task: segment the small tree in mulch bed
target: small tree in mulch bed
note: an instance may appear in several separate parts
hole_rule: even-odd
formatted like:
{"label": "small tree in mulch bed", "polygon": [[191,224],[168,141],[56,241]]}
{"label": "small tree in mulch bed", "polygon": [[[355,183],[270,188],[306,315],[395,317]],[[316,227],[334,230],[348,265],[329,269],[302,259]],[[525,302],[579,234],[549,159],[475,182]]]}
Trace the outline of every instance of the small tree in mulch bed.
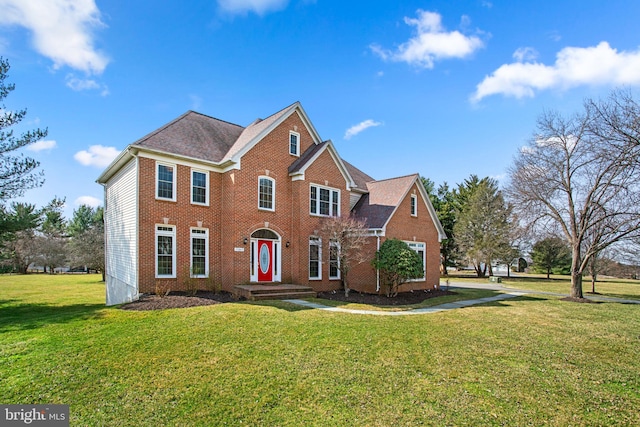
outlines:
{"label": "small tree in mulch bed", "polygon": [[[367,230],[365,222],[352,216],[345,217],[333,217],[322,219],[319,234],[325,239],[329,241],[329,263],[331,268],[335,268],[339,271],[345,295],[348,298],[350,290],[348,279],[348,273],[352,267],[367,260],[366,253],[363,249],[367,242]],[[331,264],[337,260],[337,265]]]}
{"label": "small tree in mulch bed", "polygon": [[389,239],[384,242],[376,253],[376,257],[372,262],[373,267],[380,270],[382,282],[386,287],[386,293],[387,297],[395,297],[398,293],[398,289],[400,285],[412,279],[423,277],[424,273],[423,262],[418,253],[414,251],[403,241],[396,239]]}

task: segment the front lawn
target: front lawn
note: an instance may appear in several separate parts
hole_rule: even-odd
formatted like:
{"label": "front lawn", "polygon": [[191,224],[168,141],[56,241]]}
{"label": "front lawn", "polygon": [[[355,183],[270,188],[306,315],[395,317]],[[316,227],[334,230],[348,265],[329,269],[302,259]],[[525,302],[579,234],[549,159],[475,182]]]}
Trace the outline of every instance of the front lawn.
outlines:
{"label": "front lawn", "polygon": [[[502,281],[503,286],[516,289],[529,290],[533,290],[565,294],[569,294],[571,285],[571,280],[569,276],[565,275],[552,275],[548,280],[544,274],[512,273],[511,277],[500,276]],[[597,294],[601,296],[628,299],[636,299],[640,300],[640,280],[621,279],[604,277],[600,277],[596,283],[595,289]],[[469,273],[463,274],[457,272],[456,274],[451,274],[449,278],[450,282],[488,283],[488,278],[478,278]],[[591,293],[592,288],[591,279],[588,275],[583,278],[583,294],[588,297]],[[446,279],[441,279],[441,283],[445,283]]]}
{"label": "front lawn", "polygon": [[312,310],[282,302],[232,303],[182,309],[142,312],[104,307],[104,287],[98,276],[76,275],[0,276],[0,400],[4,403],[63,403],[71,405],[71,424],[87,426],[232,425],[345,425],[391,426],[402,425],[640,425],[640,334],[640,306],[608,303],[582,304],[563,302],[554,297],[528,296],[456,310],[416,316],[369,316]]}

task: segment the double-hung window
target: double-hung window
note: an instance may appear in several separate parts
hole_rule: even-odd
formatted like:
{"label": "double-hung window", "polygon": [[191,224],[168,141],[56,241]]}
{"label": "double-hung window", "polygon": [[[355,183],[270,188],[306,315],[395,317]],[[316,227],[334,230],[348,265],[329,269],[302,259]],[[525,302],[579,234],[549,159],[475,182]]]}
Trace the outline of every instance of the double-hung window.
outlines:
{"label": "double-hung window", "polygon": [[157,163],[156,166],[156,198],[159,199],[175,201],[176,199],[176,166],[171,164]]}
{"label": "double-hung window", "polygon": [[414,279],[411,281],[424,281],[426,277],[426,244],[422,242],[417,242],[410,241],[406,242],[410,249],[411,249],[418,253],[422,261],[423,275],[421,278]]}
{"label": "double-hung window", "polygon": [[209,175],[207,171],[191,170],[191,203],[196,204],[208,206],[209,202],[208,193],[208,187]]}
{"label": "double-hung window", "polygon": [[309,279],[318,280],[322,279],[321,268],[321,238],[312,236],[309,240]]}
{"label": "double-hung window", "polygon": [[312,215],[329,216],[340,216],[340,191],[335,189],[313,185],[310,186],[310,212]]}
{"label": "double-hung window", "polygon": [[417,197],[414,193],[414,195],[411,195],[411,208],[410,213],[411,211],[411,216],[417,216]]}
{"label": "double-hung window", "polygon": [[339,243],[333,240],[329,244],[329,279],[340,279],[340,258],[339,260],[340,248]]}
{"label": "double-hung window", "polygon": [[289,152],[291,155],[298,156],[300,155],[300,134],[296,132],[290,131],[289,136]]}
{"label": "double-hung window", "polygon": [[191,258],[190,273],[191,277],[200,278],[204,278],[208,277],[208,229],[196,228],[191,228]]}
{"label": "double-hung window", "polygon": [[156,225],[155,235],[156,245],[156,278],[176,278],[176,235],[175,226],[161,225]]}
{"label": "double-hung window", "polygon": [[275,180],[269,177],[262,176],[259,177],[258,194],[258,205],[259,209],[274,211],[275,209]]}

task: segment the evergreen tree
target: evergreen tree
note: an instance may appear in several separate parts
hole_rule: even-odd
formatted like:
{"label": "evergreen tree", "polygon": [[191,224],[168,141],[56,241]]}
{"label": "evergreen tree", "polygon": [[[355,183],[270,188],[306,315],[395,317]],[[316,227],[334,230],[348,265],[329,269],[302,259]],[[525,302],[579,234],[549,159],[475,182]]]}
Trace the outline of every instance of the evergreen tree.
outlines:
{"label": "evergreen tree", "polygon": [[40,162],[20,154],[13,154],[19,149],[36,142],[46,137],[48,130],[36,129],[25,132],[19,136],[15,136],[12,130],[6,130],[22,121],[27,113],[26,109],[15,111],[8,110],[5,106],[3,101],[15,88],[14,84],[5,83],[10,66],[8,61],[0,56],[0,202],[16,197],[22,196],[26,190],[41,186],[44,182],[43,172],[37,170]]}

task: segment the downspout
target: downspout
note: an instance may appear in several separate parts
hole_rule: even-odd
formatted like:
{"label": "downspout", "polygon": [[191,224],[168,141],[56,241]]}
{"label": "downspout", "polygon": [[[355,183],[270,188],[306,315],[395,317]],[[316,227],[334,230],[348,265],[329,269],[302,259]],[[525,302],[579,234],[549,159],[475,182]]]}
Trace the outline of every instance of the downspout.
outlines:
{"label": "downspout", "polygon": [[[380,290],[380,273],[379,268],[376,268],[376,292],[379,292]],[[380,235],[378,234],[378,230],[375,231],[375,232],[377,239],[377,251],[381,250],[380,249]]]}

